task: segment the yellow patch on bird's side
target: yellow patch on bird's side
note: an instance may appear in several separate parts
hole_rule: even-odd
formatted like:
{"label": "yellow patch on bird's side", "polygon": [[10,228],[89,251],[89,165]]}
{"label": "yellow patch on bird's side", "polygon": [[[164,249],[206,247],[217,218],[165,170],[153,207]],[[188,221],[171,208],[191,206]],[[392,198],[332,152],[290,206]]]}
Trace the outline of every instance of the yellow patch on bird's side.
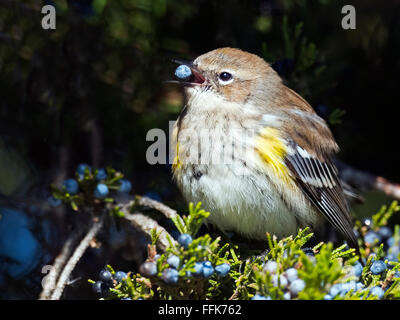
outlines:
{"label": "yellow patch on bird's side", "polygon": [[179,142],[176,142],[176,154],[173,160],[172,166],[172,170],[175,171],[175,170],[180,168],[181,167],[181,163],[179,159]]}
{"label": "yellow patch on bird's side", "polygon": [[288,183],[292,182],[292,179],[290,177],[289,172],[284,162],[284,158],[287,153],[287,149],[285,145],[281,140],[279,136],[279,131],[274,128],[267,127],[262,129],[260,133],[256,139],[256,150],[260,155],[263,160],[270,166],[275,174]]}

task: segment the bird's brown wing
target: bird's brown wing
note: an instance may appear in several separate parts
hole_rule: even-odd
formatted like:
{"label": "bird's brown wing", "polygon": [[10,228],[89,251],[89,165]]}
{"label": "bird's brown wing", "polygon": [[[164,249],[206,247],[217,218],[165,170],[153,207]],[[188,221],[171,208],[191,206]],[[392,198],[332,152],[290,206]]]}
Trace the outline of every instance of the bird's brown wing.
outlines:
{"label": "bird's brown wing", "polygon": [[336,168],[330,160],[325,156],[325,160],[321,160],[308,152],[292,141],[291,152],[286,156],[285,163],[296,179],[297,183],[301,189],[307,196],[314,205],[325,217],[329,222],[345,236],[351,247],[357,248],[358,244],[352,226],[352,222],[348,207],[340,181],[338,177],[338,173]]}
{"label": "bird's brown wing", "polygon": [[347,240],[350,246],[358,249],[357,241],[353,230],[353,225],[350,214],[341,183],[338,176],[338,172],[331,159],[332,155],[338,151],[338,147],[329,128],[324,120],[319,117],[308,103],[301,96],[291,89],[284,87],[278,101],[280,108],[281,114],[284,114],[283,127],[286,134],[286,140],[290,140],[289,147],[290,151],[286,154],[285,163],[294,177],[298,186],[308,198],[311,202],[336,229],[340,231]]}

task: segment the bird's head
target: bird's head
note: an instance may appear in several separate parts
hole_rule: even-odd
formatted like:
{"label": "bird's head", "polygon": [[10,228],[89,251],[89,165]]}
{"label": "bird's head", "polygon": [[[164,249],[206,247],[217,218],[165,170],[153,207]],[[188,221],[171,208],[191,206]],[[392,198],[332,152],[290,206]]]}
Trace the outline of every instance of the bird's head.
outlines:
{"label": "bird's head", "polygon": [[192,62],[183,63],[190,68],[191,74],[189,78],[178,81],[186,87],[186,94],[189,96],[200,94],[204,92],[210,93],[230,102],[243,103],[249,100],[259,99],[263,100],[274,93],[274,89],[281,83],[281,79],[271,67],[268,63],[256,55],[234,48],[220,48],[204,54],[198,57]]}

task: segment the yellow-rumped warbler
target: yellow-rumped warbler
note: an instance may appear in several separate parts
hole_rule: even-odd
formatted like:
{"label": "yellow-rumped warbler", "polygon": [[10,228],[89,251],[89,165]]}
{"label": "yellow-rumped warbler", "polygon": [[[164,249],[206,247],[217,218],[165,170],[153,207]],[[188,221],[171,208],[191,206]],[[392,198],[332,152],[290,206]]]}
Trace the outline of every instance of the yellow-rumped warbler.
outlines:
{"label": "yellow-rumped warbler", "polygon": [[231,230],[253,239],[265,239],[266,231],[281,237],[296,233],[298,228],[306,226],[315,227],[321,223],[324,217],[343,234],[351,247],[358,247],[352,227],[352,221],[337,171],[330,157],[338,151],[338,147],[327,125],[301,96],[283,84],[281,79],[268,63],[256,55],[232,48],[220,48],[202,55],[185,65],[191,69],[185,75],[185,70],[176,70],[188,77],[180,81],[185,87],[186,104],[174,126],[171,145],[176,156],[172,167],[174,179],[187,200],[195,202],[201,201],[204,209],[210,211],[209,221],[225,232]]}

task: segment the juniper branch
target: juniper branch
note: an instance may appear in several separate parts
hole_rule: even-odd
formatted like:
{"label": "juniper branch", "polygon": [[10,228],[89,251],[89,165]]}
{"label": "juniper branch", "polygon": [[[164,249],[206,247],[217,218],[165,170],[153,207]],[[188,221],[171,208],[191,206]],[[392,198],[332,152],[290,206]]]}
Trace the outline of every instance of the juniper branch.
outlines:
{"label": "juniper branch", "polygon": [[370,173],[356,169],[340,161],[335,159],[335,163],[339,170],[341,178],[347,183],[356,187],[361,190],[376,190],[384,193],[387,195],[400,200],[400,184],[392,182],[380,176],[376,176]]}
{"label": "juniper branch", "polygon": [[63,292],[70,275],[90,244],[90,241],[94,238],[101,228],[103,224],[104,220],[104,214],[96,221],[95,221],[72,255],[70,259],[69,259],[60,276],[55,289],[51,296],[51,300],[59,300]]}
{"label": "juniper branch", "polygon": [[54,263],[49,273],[46,278],[43,289],[39,297],[40,300],[45,300],[49,299],[52,293],[56,286],[57,279],[58,279],[63,267],[68,259],[71,255],[73,249],[73,245],[76,243],[78,236],[77,234],[73,234],[68,238],[63,247],[60,253],[54,261]]}
{"label": "juniper branch", "polygon": [[167,231],[154,220],[138,212],[131,214],[125,214],[124,218],[131,222],[133,226],[139,229],[151,237],[152,231],[155,230],[158,235],[156,246],[164,252],[170,246],[170,242],[168,240],[168,235],[171,241],[175,246],[176,244],[175,240],[171,237]]}
{"label": "juniper branch", "polygon": [[173,218],[179,214],[173,209],[160,202],[147,197],[140,196],[136,196],[135,198],[135,202],[134,204],[151,208],[156,210],[160,212],[170,219]]}

